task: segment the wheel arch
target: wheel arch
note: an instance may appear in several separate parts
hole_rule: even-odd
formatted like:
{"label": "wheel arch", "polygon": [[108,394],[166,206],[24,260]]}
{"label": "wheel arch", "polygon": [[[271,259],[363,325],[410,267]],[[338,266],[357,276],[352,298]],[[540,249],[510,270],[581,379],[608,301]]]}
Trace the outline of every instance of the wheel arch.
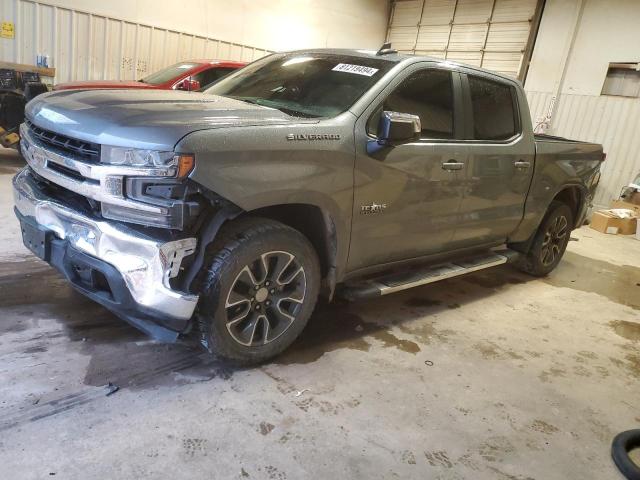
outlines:
{"label": "wheel arch", "polygon": [[333,294],[337,280],[338,248],[338,241],[335,221],[329,212],[317,205],[306,203],[289,203],[285,204],[278,204],[261,207],[244,212],[241,216],[252,216],[271,219],[282,223],[300,232],[307,238],[314,248],[320,262],[323,285],[326,290],[325,292],[330,298]]}
{"label": "wheel arch", "polygon": [[533,224],[534,227],[529,235],[522,240],[514,241],[508,239],[507,242],[510,248],[520,252],[527,252],[529,249],[541,224],[554,202],[558,202],[568,205],[573,214],[573,223],[572,230],[579,227],[580,220],[582,216],[583,206],[587,195],[585,187],[579,184],[564,184],[556,191],[555,195],[549,197],[545,203],[544,208],[540,208],[537,213],[537,218]]}
{"label": "wheel arch", "polygon": [[586,194],[580,185],[575,184],[573,185],[566,185],[562,187],[550,201],[546,211],[548,211],[554,201],[564,203],[571,209],[573,216],[573,229],[579,227],[578,223],[582,207]]}

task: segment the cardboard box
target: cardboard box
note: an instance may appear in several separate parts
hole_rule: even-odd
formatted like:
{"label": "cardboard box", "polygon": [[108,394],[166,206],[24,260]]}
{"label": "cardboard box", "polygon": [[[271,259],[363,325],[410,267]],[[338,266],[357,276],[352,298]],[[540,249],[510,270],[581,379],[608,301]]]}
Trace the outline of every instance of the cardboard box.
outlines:
{"label": "cardboard box", "polygon": [[611,204],[611,208],[620,209],[626,209],[634,211],[636,217],[640,217],[640,205],[638,205],[621,200],[616,200]]}
{"label": "cardboard box", "polygon": [[629,235],[636,233],[637,223],[637,218],[619,218],[606,210],[601,210],[593,213],[591,220],[590,227],[602,233]]}

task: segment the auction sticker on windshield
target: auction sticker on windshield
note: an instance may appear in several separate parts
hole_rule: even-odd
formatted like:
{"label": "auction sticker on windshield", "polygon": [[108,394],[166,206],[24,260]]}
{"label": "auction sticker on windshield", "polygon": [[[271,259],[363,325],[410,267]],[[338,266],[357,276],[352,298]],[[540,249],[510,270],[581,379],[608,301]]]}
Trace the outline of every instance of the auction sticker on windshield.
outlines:
{"label": "auction sticker on windshield", "polygon": [[365,66],[341,63],[337,65],[331,70],[362,75],[372,77],[378,70],[378,69]]}

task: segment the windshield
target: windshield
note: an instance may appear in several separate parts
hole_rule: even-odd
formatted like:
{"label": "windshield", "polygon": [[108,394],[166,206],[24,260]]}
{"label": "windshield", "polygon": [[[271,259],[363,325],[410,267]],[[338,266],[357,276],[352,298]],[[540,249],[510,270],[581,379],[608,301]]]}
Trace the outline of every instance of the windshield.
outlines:
{"label": "windshield", "polygon": [[165,68],[146,77],[140,80],[141,82],[153,85],[159,85],[180,76],[187,71],[199,65],[198,63],[181,62]]}
{"label": "windshield", "polygon": [[258,61],[226,77],[207,90],[205,93],[224,96],[277,109],[294,116],[311,117],[332,117],[347,110],[375,83],[395,64],[391,61],[375,58],[341,55],[319,54],[275,54]]}

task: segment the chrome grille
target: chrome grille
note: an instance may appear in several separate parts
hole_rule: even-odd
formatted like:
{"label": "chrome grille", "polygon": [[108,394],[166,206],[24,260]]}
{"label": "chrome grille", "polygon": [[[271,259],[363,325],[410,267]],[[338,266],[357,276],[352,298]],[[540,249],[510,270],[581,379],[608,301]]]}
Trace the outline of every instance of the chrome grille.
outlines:
{"label": "chrome grille", "polygon": [[83,160],[99,163],[100,153],[100,145],[95,143],[87,142],[61,135],[51,131],[40,128],[29,121],[25,119],[25,123],[29,130],[32,136],[39,140],[43,144],[53,147],[61,153],[71,154],[76,157],[80,157]]}

